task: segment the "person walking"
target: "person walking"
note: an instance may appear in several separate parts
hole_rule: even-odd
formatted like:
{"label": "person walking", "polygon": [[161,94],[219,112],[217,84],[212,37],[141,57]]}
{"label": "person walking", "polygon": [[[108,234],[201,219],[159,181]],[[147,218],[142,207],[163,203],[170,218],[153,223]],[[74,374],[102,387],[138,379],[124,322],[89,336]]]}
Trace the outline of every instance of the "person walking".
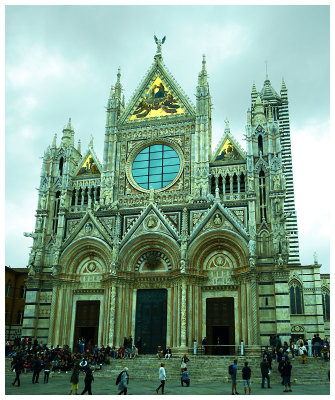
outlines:
{"label": "person walking", "polygon": [[48,359],[45,364],[44,373],[44,384],[47,383],[48,383],[49,376],[52,365],[52,363],[50,359]]}
{"label": "person walking", "polygon": [[84,381],[85,385],[83,392],[80,394],[82,395],[88,392],[89,395],[92,395],[91,385],[94,380],[94,379],[92,371],[90,367],[87,367],[86,369],[86,373]]}
{"label": "person walking", "polygon": [[[233,364],[229,366],[229,373],[231,377],[232,381],[232,395],[236,395],[239,394],[236,389],[236,385],[237,371],[237,366],[238,360],[235,359]],[[235,394],[234,392],[235,390]]]}
{"label": "person walking", "polygon": [[166,372],[164,367],[164,363],[161,363],[161,366],[159,370],[159,379],[161,382],[160,386],[157,388],[156,389],[156,393],[158,394],[160,388],[162,388],[162,394],[164,394],[164,390],[166,379]]}
{"label": "person walking", "polygon": [[13,365],[13,370],[15,373],[15,379],[13,383],[12,382],[12,386],[15,386],[16,381],[18,384],[18,388],[20,385],[20,375],[22,372],[24,368],[23,365],[21,358],[16,358]]}
{"label": "person walking", "polygon": [[187,366],[187,362],[189,362],[189,360],[186,354],[184,354],[181,360],[181,373]]}
{"label": "person walking", "polygon": [[38,383],[39,374],[41,369],[41,362],[39,357],[35,357],[33,361],[32,362],[32,368],[33,372],[32,383]]}
{"label": "person walking", "polygon": [[75,394],[78,395],[78,391],[79,375],[79,365],[77,362],[74,366],[72,374],[70,379],[70,383],[72,384],[69,395],[73,395],[72,394],[73,389],[75,389]]}
{"label": "person walking", "polygon": [[307,350],[304,344],[302,344],[299,349],[299,354],[301,357],[303,365],[304,363],[305,365],[305,361],[307,356]]}
{"label": "person walking", "polygon": [[125,396],[127,393],[127,389],[129,381],[128,369],[126,366],[120,374],[118,378],[119,383],[118,388],[119,392],[118,395],[120,395],[123,393]]}
{"label": "person walking", "polygon": [[265,383],[265,379],[267,379],[267,387],[270,388],[271,388],[270,383],[270,372],[269,365],[265,357],[262,362],[260,364],[261,371],[262,377],[262,383],[261,387],[264,388],[265,388],[264,383]]}
{"label": "person walking", "polygon": [[286,360],[283,367],[283,373],[282,371],[285,388],[284,392],[292,392],[291,383],[291,374],[292,366],[290,362],[290,360]]}
{"label": "person walking", "polygon": [[249,366],[248,367],[248,362],[245,362],[244,366],[242,370],[242,376],[244,389],[245,395],[247,392],[247,388],[248,386],[249,394],[251,394],[251,370]]}

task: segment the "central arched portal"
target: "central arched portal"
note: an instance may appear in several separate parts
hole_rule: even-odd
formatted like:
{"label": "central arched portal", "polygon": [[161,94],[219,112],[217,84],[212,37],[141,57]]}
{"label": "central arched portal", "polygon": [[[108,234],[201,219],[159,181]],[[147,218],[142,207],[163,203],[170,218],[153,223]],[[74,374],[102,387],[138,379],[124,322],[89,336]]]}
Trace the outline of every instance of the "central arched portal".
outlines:
{"label": "central arched portal", "polygon": [[157,347],[161,345],[164,350],[166,347],[166,338],[167,316],[167,289],[138,289],[137,292],[136,311],[135,330],[135,336],[138,340],[140,336],[142,344],[142,354],[155,354],[157,351]]}

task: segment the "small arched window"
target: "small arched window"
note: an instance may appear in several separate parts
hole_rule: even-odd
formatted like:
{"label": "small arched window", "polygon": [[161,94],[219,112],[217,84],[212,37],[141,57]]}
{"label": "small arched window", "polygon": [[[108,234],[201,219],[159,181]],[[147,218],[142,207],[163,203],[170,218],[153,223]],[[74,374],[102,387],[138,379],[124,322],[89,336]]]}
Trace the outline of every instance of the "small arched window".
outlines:
{"label": "small arched window", "polygon": [[230,177],[227,173],[225,180],[225,193],[230,193]]}
{"label": "small arched window", "polygon": [[59,175],[62,176],[63,172],[63,168],[64,160],[62,156],[59,161]]}
{"label": "small arched window", "polygon": [[20,325],[22,324],[23,317],[23,313],[22,311],[18,311],[17,314],[17,324]]}
{"label": "small arched window", "polygon": [[211,194],[215,195],[216,184],[215,182],[215,178],[212,174],[211,179]]}
{"label": "small arched window", "polygon": [[11,293],[11,291],[12,285],[11,280],[9,280],[6,287],[6,297],[10,297]]}
{"label": "small arched window", "polygon": [[236,173],[234,173],[233,178],[233,193],[237,193],[238,191],[238,186],[237,177]]}
{"label": "small arched window", "polygon": [[262,135],[259,135],[258,138],[258,151],[260,155],[260,153],[261,151],[263,155],[263,139]]}
{"label": "small arched window", "polygon": [[245,174],[244,176],[243,171],[240,176],[240,192],[245,192]]}
{"label": "small arched window", "polygon": [[303,297],[302,288],[300,283],[296,281],[293,281],[290,285],[290,306],[291,314],[303,314],[304,310],[303,309]]}
{"label": "small arched window", "polygon": [[26,290],[24,286],[21,286],[20,289],[20,296],[21,298],[25,298]]}
{"label": "small arched window", "polygon": [[323,312],[324,320],[326,321],[330,321],[330,294],[328,290],[329,289],[323,288],[322,291],[322,298]]}

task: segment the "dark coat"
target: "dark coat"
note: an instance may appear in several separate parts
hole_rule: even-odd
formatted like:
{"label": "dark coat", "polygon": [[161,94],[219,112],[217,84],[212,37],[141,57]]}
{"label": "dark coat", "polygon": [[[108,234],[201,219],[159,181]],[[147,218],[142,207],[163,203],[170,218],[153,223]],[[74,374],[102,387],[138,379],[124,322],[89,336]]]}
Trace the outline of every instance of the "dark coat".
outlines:
{"label": "dark coat", "polygon": [[282,375],[286,377],[290,377],[291,375],[292,365],[287,363],[285,363],[283,367],[282,374]]}
{"label": "dark coat", "polygon": [[267,375],[269,372],[269,366],[268,362],[263,360],[260,364],[261,371],[262,375]]}

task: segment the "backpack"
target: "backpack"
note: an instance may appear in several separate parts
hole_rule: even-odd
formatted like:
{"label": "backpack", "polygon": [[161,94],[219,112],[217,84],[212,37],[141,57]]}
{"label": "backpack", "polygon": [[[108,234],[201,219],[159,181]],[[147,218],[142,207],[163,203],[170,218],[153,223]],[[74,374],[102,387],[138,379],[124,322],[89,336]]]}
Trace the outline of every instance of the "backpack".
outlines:
{"label": "backpack", "polygon": [[118,376],[116,380],[116,385],[118,385],[119,384],[121,380],[121,377],[123,370]]}
{"label": "backpack", "polygon": [[228,368],[229,375],[232,375],[234,373],[233,366],[234,365],[229,365],[229,370]]}

